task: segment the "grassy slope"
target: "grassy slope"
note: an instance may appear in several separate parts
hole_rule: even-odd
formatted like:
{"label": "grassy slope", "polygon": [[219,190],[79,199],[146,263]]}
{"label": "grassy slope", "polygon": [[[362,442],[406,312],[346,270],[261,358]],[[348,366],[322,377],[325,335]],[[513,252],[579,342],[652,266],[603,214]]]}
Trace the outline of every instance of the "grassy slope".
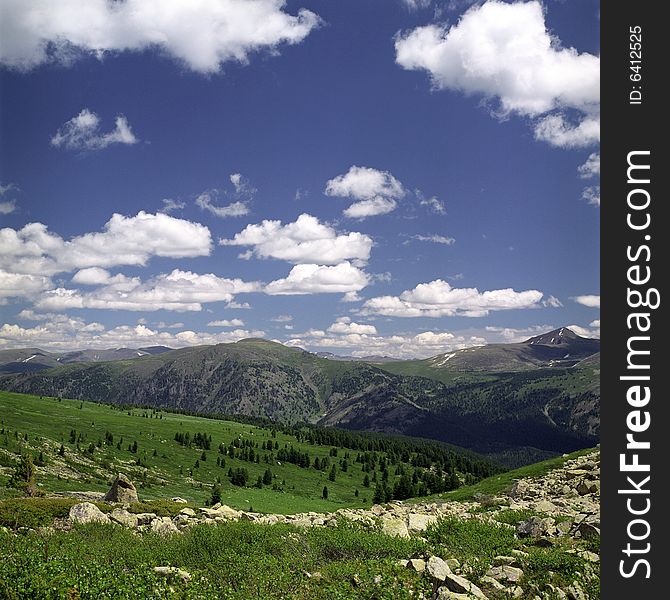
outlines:
{"label": "grassy slope", "polygon": [[[126,472],[138,483],[143,469],[134,464],[137,456],[146,461],[150,469],[150,480],[159,477],[166,481],[166,485],[155,484],[139,490],[140,497],[149,499],[180,496],[201,505],[210,494],[210,487],[218,475],[222,478],[222,501],[234,507],[268,512],[287,513],[306,511],[332,511],[344,506],[363,506],[363,497],[370,503],[373,492],[362,486],[363,475],[360,465],[351,461],[348,473],[339,472],[335,482],[329,481],[326,473],[289,464],[276,465],[256,464],[226,457],[225,469],[216,466],[217,447],[222,441],[226,446],[238,436],[260,442],[274,439],[282,448],[286,443],[309,453],[311,458],[328,456],[329,447],[297,444],[295,438],[279,433],[273,439],[269,430],[239,423],[162,412],[162,419],[142,417],[149,412],[137,409],[130,412],[94,403],[64,399],[60,402],[28,395],[0,392],[0,427],[11,430],[11,436],[0,436],[0,457],[4,456],[4,472],[0,479],[0,486],[7,480],[12,460],[5,451],[16,452],[19,448],[13,432],[19,431],[21,440],[26,432],[29,436],[28,444],[34,455],[43,449],[48,466],[38,469],[38,481],[49,491],[80,490],[107,491],[109,474],[119,471]],[[226,477],[229,467],[244,467],[250,472],[250,484],[269,467],[276,476],[275,482],[286,481],[283,492],[274,492],[269,489],[241,488],[231,485]],[[212,434],[212,448],[190,479],[188,471],[203,452],[199,449],[182,447],[173,440],[177,431]],[[87,434],[80,446],[84,451],[91,442],[95,443],[109,431],[114,435],[114,445],[97,448],[92,460],[68,442],[71,429]],[[62,469],[57,452],[62,442],[66,449],[65,461],[75,468]],[[138,454],[127,451],[127,445],[138,441]],[[324,485],[328,485],[329,497],[327,501],[320,499]],[[109,469],[100,466],[104,459],[112,463]],[[123,437],[122,450],[116,449],[116,442]],[[63,478],[59,480],[54,470],[63,471]],[[361,491],[358,499],[354,494],[355,487]],[[180,465],[185,473],[180,476]],[[159,456],[152,456],[155,449]]]}

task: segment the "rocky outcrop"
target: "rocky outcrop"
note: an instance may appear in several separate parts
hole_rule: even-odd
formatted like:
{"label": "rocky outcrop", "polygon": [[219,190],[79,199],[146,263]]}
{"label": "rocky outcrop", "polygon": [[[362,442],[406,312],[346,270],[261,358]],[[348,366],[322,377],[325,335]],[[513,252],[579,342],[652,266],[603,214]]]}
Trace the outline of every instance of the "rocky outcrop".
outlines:
{"label": "rocky outcrop", "polygon": [[104,501],[117,503],[128,504],[134,503],[139,501],[137,491],[134,485],[126,475],[119,473],[113,483],[110,489],[104,497]]}

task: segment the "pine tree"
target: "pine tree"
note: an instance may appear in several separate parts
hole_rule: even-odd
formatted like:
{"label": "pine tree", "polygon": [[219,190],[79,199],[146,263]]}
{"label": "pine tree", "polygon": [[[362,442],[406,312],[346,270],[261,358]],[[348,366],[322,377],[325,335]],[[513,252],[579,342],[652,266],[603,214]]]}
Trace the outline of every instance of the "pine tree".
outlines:
{"label": "pine tree", "polygon": [[322,498],[327,501],[329,493],[327,486],[324,486],[322,493]]}

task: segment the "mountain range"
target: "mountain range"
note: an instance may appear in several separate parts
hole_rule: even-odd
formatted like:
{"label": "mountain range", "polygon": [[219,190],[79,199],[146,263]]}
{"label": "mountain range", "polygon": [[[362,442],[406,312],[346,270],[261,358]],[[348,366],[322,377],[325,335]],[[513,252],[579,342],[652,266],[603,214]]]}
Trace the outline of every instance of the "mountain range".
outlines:
{"label": "mountain range", "polygon": [[596,444],[599,436],[599,340],[580,337],[568,328],[561,328],[519,343],[495,344],[450,352],[422,360],[389,361],[383,356],[356,360],[312,353],[261,339],[247,339],[234,343],[171,350],[163,347],[50,353],[35,348],[0,351],[0,389],[43,395],[95,400],[110,403],[161,407],[200,413],[249,415],[289,423],[305,421],[324,425],[418,436],[441,440],[483,453],[511,466]]}

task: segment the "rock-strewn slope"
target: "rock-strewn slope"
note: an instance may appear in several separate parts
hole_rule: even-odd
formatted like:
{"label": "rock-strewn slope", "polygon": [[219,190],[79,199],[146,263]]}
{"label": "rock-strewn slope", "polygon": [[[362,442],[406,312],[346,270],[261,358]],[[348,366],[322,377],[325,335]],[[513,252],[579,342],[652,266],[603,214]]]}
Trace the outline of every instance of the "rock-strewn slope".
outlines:
{"label": "rock-strewn slope", "polygon": [[[364,509],[342,509],[332,513],[302,513],[293,515],[263,514],[236,510],[223,504],[195,509],[186,506],[174,517],[160,517],[152,513],[134,514],[120,506],[107,515],[90,503],[76,504],[70,511],[70,522],[110,522],[132,528],[139,532],[151,531],[163,535],[173,535],[199,524],[215,525],[233,520],[246,520],[268,525],[285,523],[300,527],[337,527],[339,519],[347,519],[394,536],[422,536],[429,527],[443,518],[474,519],[515,530],[515,535],[529,547],[556,547],[582,558],[587,566],[582,573],[574,573],[574,581],[562,588],[546,582],[544,589],[537,589],[534,598],[540,600],[561,599],[584,600],[588,598],[580,583],[598,578],[598,555],[584,547],[587,543],[600,537],[600,452],[595,451],[569,461],[542,477],[518,479],[505,494],[469,502],[446,502],[442,501],[414,503],[393,502]],[[508,556],[495,556],[483,576],[473,577],[473,568],[453,556],[437,556],[427,553],[402,560],[403,565],[420,573],[427,572],[434,583],[433,597],[440,600],[476,598],[533,598],[520,586],[530,554],[517,548]],[[525,516],[514,526],[504,518],[505,513]]]}

